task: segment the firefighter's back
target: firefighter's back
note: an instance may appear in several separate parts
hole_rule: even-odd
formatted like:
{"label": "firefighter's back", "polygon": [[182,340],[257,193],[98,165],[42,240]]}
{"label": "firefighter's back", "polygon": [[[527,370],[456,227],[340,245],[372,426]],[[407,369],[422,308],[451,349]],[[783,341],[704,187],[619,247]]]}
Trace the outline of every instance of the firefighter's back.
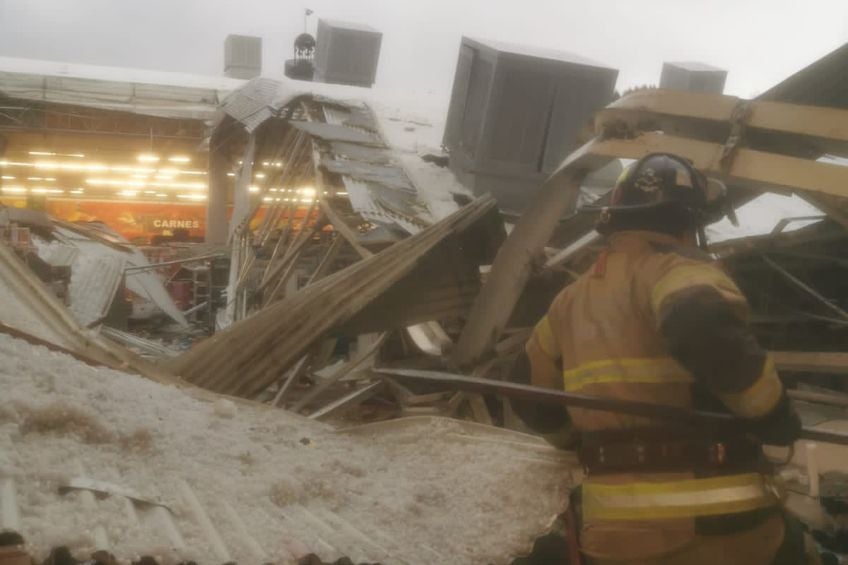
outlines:
{"label": "firefighter's back", "polygon": [[[727,547],[725,563],[769,563],[783,537],[783,523],[761,474],[755,471],[754,445],[749,460],[730,467],[698,468],[698,459],[709,456],[710,445],[720,445],[715,438],[692,439],[693,431],[634,416],[581,409],[568,410],[582,437],[581,457],[589,472],[582,488],[582,523],[581,546],[584,552],[599,562],[654,563],[715,563],[715,552]],[[694,377],[669,354],[656,317],[657,294],[669,273],[702,273],[722,279],[723,274],[705,261],[681,254],[662,235],[643,233],[619,233],[593,267],[560,295],[547,315],[561,352],[564,389],[570,392],[691,408]],[[711,523],[720,525],[712,537],[701,531]],[[721,524],[732,524],[735,516],[742,518],[737,527],[721,528]]]}

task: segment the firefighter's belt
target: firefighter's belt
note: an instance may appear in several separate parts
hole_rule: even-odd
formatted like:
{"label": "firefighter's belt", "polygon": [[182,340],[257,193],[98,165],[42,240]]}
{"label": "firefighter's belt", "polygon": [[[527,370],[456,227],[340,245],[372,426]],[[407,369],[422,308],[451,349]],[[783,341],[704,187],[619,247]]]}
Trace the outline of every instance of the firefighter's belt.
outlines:
{"label": "firefighter's belt", "polygon": [[602,484],[587,478],[582,487],[582,508],[584,521],[613,520],[647,520],[693,518],[745,512],[773,506],[778,503],[778,496],[769,478],[757,473],[748,473],[700,479],[690,479],[656,482],[631,482],[623,484]]}
{"label": "firefighter's belt", "polygon": [[584,444],[579,449],[580,460],[589,476],[607,473],[636,472],[719,471],[748,471],[755,470],[759,459],[760,447],[757,443],[742,437],[718,441],[703,439],[637,439],[626,442],[612,442]]}

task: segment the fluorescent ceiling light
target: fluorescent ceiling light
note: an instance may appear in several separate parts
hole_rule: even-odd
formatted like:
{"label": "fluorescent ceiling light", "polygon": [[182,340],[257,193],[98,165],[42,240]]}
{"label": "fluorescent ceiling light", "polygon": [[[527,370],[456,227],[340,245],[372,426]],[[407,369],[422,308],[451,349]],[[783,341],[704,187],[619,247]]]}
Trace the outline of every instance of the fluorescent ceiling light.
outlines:
{"label": "fluorescent ceiling light", "polygon": [[7,187],[3,187],[2,190],[3,193],[26,193],[27,189],[23,187],[14,186],[11,186]]}
{"label": "fluorescent ceiling light", "polygon": [[160,157],[152,154],[141,154],[136,158],[141,162],[152,163],[160,161]]}
{"label": "fluorescent ceiling light", "polygon": [[173,163],[189,163],[191,160],[191,158],[187,156],[181,156],[177,155],[179,156],[171,156],[168,160]]}

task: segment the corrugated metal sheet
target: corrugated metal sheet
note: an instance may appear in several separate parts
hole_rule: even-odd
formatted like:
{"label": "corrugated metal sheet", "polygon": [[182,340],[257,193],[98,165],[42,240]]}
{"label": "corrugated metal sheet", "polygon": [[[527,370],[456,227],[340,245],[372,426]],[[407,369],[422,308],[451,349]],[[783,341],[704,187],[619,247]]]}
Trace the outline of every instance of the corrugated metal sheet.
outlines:
{"label": "corrugated metal sheet", "polygon": [[74,262],[72,269],[70,291],[70,310],[81,324],[86,327],[96,324],[106,316],[123,279],[123,272],[126,262],[117,257],[101,257],[94,260],[83,258]]}
{"label": "corrugated metal sheet", "polygon": [[95,362],[111,367],[134,371],[160,382],[170,381],[171,377],[164,372],[145,363],[125,349],[115,346],[92,331],[82,327],[63,305],[9,247],[0,243],[0,323],[27,336],[27,340],[39,340],[81,356],[88,362]]}
{"label": "corrugated metal sheet", "polygon": [[242,123],[248,132],[252,132],[266,120],[273,116],[295,96],[287,92],[283,84],[271,79],[257,78],[250,81],[227,98],[221,106],[221,111]]}
{"label": "corrugated metal sheet", "polygon": [[367,132],[339,125],[317,122],[292,122],[292,125],[313,136],[326,141],[335,141],[371,145],[378,147],[385,147],[384,142],[374,135]]}
{"label": "corrugated metal sheet", "polygon": [[341,160],[330,157],[321,159],[321,166],[331,172],[347,176],[370,183],[376,184],[415,195],[415,190],[411,182],[404,172],[399,167],[388,164],[380,165],[348,159]]}
{"label": "corrugated metal sheet", "polygon": [[385,164],[391,162],[391,157],[388,151],[368,146],[357,145],[352,143],[340,142],[329,142],[330,152],[339,157],[366,163]]}
{"label": "corrugated metal sheet", "polygon": [[405,215],[394,212],[389,208],[380,205],[371,190],[371,186],[367,183],[344,175],[342,179],[347,191],[352,206],[365,220],[384,225],[397,225],[409,234],[415,234],[424,226],[424,222]]}
{"label": "corrugated metal sheet", "polygon": [[323,121],[289,120],[292,126],[319,140],[320,166],[327,171],[341,176],[353,209],[369,221],[386,226],[395,226],[408,233],[415,233],[433,221],[426,206],[421,203],[415,186],[401,165],[394,160],[372,111],[364,104],[357,102],[348,102],[296,92],[284,83],[260,78],[251,81],[229,97],[222,106],[223,113],[237,120],[249,131],[253,131],[269,118],[278,114],[286,107],[299,98],[306,98],[320,107]]}
{"label": "corrugated metal sheet", "polygon": [[[72,266],[71,293],[71,310],[81,317],[80,323],[89,323],[103,316],[97,314],[104,305],[108,308],[117,289],[115,276],[123,276],[123,266],[148,266],[149,262],[139,250],[129,247],[122,249],[105,243],[64,226],[56,226],[54,233],[64,244],[76,247],[80,251]],[[134,271],[126,276],[126,287],[139,296],[153,303],[166,315],[182,326],[188,326],[187,320],[168,293],[155,271]],[[117,237],[113,234],[103,232],[108,236]],[[119,266],[121,272],[115,273]],[[101,281],[97,277],[105,277]],[[81,301],[76,305],[75,300]]]}

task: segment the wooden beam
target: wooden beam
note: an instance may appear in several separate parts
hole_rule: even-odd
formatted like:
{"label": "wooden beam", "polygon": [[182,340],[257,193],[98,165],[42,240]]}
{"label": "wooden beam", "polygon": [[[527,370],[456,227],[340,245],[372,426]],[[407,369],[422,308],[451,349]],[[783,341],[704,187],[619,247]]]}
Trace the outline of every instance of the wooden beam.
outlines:
{"label": "wooden beam", "polygon": [[793,400],[833,406],[848,407],[848,395],[838,393],[834,391],[826,392],[817,392],[802,390],[787,390],[787,396]]}
{"label": "wooden beam", "polygon": [[467,396],[468,403],[475,421],[476,421],[482,424],[493,426],[494,424],[490,413],[482,394],[472,393],[468,393]]}
{"label": "wooden beam", "polygon": [[746,128],[764,130],[768,132],[801,136],[823,141],[831,148],[843,153],[848,152],[848,111],[840,109],[761,101],[750,101],[731,96],[666,90],[648,90],[635,92],[614,102],[599,113],[597,123],[604,124],[619,119],[627,121],[662,116],[687,120],[701,120],[728,123],[741,112],[745,113],[741,118]]}
{"label": "wooden beam", "polygon": [[288,373],[280,388],[271,403],[272,406],[278,406],[287,392],[303,375],[309,367],[311,358],[314,357],[310,354],[306,354],[298,362]]}
{"label": "wooden beam", "polygon": [[814,299],[823,306],[844,320],[848,320],[848,313],[822,295],[817,291],[793,275],[766,255],[760,255],[764,262],[780,274],[797,288]]}
{"label": "wooden beam", "polygon": [[322,394],[331,386],[350,373],[358,369],[377,352],[384,342],[388,334],[384,333],[367,349],[359,353],[351,360],[343,365],[329,376],[323,379],[314,386],[312,390],[294,404],[290,410],[298,412]]}
{"label": "wooden beam", "polygon": [[329,202],[321,198],[320,203],[321,209],[327,217],[334,228],[341,236],[345,238],[359,255],[363,258],[368,258],[374,254],[359,243],[357,235],[347,224],[344,220],[332,207]]}
{"label": "wooden beam", "polygon": [[609,162],[611,158],[593,155],[592,151],[601,141],[593,140],[573,153],[569,161],[572,165],[563,167],[543,185],[498,252],[487,280],[475,302],[451,357],[451,363],[462,368],[476,364],[494,345],[507,322],[532,271],[534,261],[540,257],[557,224],[564,215],[575,207],[581,183],[588,170],[597,170]]}
{"label": "wooden beam", "polygon": [[817,352],[795,351],[772,351],[771,355],[778,370],[787,371],[848,375],[848,352]]}
{"label": "wooden beam", "polygon": [[308,416],[311,419],[315,419],[319,420],[337,416],[353,408],[361,403],[377,394],[384,385],[383,380],[378,380],[354,391],[332,402],[326,406],[317,410]]}
{"label": "wooden beam", "polygon": [[306,284],[308,285],[322,278],[329,270],[342,247],[346,241],[343,237],[337,236],[330,245]]}

